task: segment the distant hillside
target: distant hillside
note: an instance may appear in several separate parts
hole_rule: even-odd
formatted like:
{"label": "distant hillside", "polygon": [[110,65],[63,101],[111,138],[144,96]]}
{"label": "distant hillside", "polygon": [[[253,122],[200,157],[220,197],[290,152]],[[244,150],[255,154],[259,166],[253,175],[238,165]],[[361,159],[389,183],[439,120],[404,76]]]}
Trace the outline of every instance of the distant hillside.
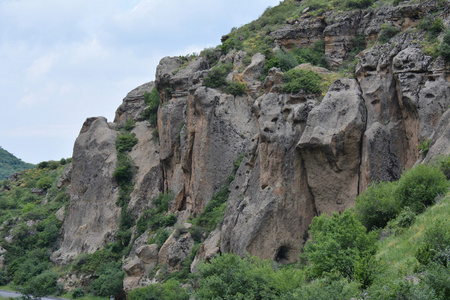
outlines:
{"label": "distant hillside", "polygon": [[23,162],[22,160],[16,157],[12,154],[0,147],[0,180],[6,179],[12,174],[18,171],[32,168],[34,165],[32,164]]}

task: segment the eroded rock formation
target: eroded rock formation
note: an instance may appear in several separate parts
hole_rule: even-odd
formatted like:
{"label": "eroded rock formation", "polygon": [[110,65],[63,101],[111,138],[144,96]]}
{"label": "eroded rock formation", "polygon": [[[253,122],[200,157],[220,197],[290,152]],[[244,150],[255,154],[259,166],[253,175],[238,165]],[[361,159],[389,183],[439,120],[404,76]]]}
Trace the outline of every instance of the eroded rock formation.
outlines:
{"label": "eroded rock formation", "polygon": [[[280,69],[271,69],[263,84],[259,79],[265,64],[264,54],[256,54],[247,68],[243,64],[244,53],[234,51],[220,57],[219,61],[233,64],[233,70],[227,77],[228,81],[239,80],[248,84],[247,95],[234,96],[201,84],[212,68],[205,57],[190,58],[186,61],[176,57],[164,57],[157,68],[155,81],[141,86],[131,92],[118,109],[114,123],[107,123],[104,118],[91,118],[86,121],[75,144],[70,188],[71,200],[61,237],[61,247],[53,256],[53,260],[63,263],[82,252],[93,252],[112,240],[119,226],[120,207],[116,204],[119,188],[112,175],[117,161],[115,146],[117,130],[130,118],[137,122],[133,130],[138,140],[129,155],[137,167],[133,180],[134,187],[128,209],[137,219],[151,204],[150,200],[161,192],[172,191],[174,198],[168,210],[178,216],[178,227],[186,229],[187,218],[199,215],[214,195],[233,173],[234,163],[241,154],[246,154],[229,188],[230,192],[223,222],[206,240],[192,266],[192,271],[200,259],[209,259],[218,252],[248,253],[284,263],[295,261],[306,238],[308,227],[313,217],[322,213],[341,212],[354,204],[355,197],[374,181],[398,180],[402,171],[423,160],[427,162],[439,154],[449,154],[450,87],[447,68],[441,59],[436,60],[425,54],[416,40],[423,33],[407,30],[401,32],[388,43],[374,46],[360,53],[355,78],[338,79],[332,83],[324,97],[304,93],[288,94],[281,92],[283,74]],[[271,33],[278,47],[309,46],[319,40],[325,40],[325,54],[331,68],[337,68],[347,58],[356,34],[365,33],[368,41],[375,40],[385,22],[402,30],[416,26],[420,15],[427,12],[427,6],[409,5],[364,11],[360,10],[340,14],[330,12],[323,18],[304,16]],[[186,230],[178,236],[175,231],[160,249],[146,243],[148,232],[138,238],[123,267],[128,276],[125,280],[126,289],[150,283],[148,276],[156,264],[165,264],[170,272],[179,270],[194,245],[193,237]],[[142,96],[155,87],[160,93],[157,128],[158,139],[154,138],[155,129],[141,115],[146,106]],[[430,150],[426,157],[420,157],[417,145],[431,138]]]}

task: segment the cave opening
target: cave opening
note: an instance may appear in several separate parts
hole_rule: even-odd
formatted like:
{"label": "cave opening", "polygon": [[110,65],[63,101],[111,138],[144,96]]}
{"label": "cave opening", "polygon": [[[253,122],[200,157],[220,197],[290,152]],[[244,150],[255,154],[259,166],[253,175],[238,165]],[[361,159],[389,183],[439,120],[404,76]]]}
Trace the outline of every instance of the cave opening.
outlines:
{"label": "cave opening", "polygon": [[283,246],[285,245],[278,247],[277,253],[275,259],[278,263],[282,264],[286,264],[289,263],[289,256],[290,248],[287,246]]}

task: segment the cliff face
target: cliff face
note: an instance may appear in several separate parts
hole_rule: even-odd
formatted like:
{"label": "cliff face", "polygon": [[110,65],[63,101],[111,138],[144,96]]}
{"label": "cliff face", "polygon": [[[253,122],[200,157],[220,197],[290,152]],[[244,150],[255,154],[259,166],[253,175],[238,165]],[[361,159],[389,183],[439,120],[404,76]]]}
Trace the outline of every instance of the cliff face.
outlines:
{"label": "cliff face", "polygon": [[[211,235],[199,253],[233,252],[242,255],[246,253],[283,262],[295,262],[306,238],[308,227],[313,217],[322,213],[341,212],[354,204],[355,197],[374,181],[390,181],[399,179],[402,171],[423,160],[427,162],[439,154],[448,154],[450,89],[448,72],[441,58],[435,60],[423,52],[420,42],[425,39],[422,31],[408,29],[417,26],[420,16],[428,12],[429,7],[418,4],[348,12],[343,14],[329,13],[324,17],[304,16],[271,33],[278,47],[308,46],[322,38],[325,42],[325,56],[331,68],[338,68],[347,57],[355,34],[365,34],[367,42],[374,41],[380,33],[382,24],[389,23],[401,31],[386,44],[376,44],[360,53],[354,79],[345,78],[334,81],[321,101],[317,95],[280,93],[282,72],[273,68],[263,84],[259,80],[265,63],[263,54],[255,54],[249,67],[243,67],[243,52],[234,52],[221,55],[220,61],[234,64],[228,80],[238,79],[248,84],[247,96],[235,96],[201,85],[212,69],[206,57],[197,57],[186,62],[177,57],[163,57],[157,69],[155,83],[149,83],[131,91],[117,111],[114,123],[107,123],[104,118],[91,118],[86,121],[75,144],[71,185],[71,203],[65,221],[60,250],[54,254],[54,260],[62,263],[82,252],[93,252],[112,240],[119,227],[120,207],[116,205],[118,190],[113,174],[117,159],[115,144],[118,128],[131,118],[137,122],[133,130],[139,142],[132,149],[130,156],[138,168],[133,180],[134,186],[128,210],[137,217],[151,205],[150,199],[165,191],[171,191],[175,197],[168,208],[178,216],[178,223],[184,226],[189,217],[198,215],[233,172],[234,162],[242,154],[246,154],[232,182],[223,223]],[[158,253],[151,255],[176,270],[194,243],[188,232],[181,236],[172,235]],[[130,288],[136,286],[143,275],[148,275],[152,269],[139,254],[145,242],[136,241],[125,269],[131,279],[126,279]],[[153,128],[140,115],[145,108],[144,93],[154,87],[160,92],[157,127],[159,140],[152,138]],[[431,142],[427,157],[421,157],[417,146],[429,138]],[[450,22],[443,14],[444,23]]]}

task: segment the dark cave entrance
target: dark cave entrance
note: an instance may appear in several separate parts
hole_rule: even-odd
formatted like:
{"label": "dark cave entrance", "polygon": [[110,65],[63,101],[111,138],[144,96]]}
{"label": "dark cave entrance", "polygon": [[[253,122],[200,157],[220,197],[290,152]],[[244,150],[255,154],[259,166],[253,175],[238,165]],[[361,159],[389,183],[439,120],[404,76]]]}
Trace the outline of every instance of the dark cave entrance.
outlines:
{"label": "dark cave entrance", "polygon": [[285,264],[289,263],[289,255],[290,249],[288,246],[284,246],[284,245],[278,248],[275,260],[276,261],[281,264]]}

